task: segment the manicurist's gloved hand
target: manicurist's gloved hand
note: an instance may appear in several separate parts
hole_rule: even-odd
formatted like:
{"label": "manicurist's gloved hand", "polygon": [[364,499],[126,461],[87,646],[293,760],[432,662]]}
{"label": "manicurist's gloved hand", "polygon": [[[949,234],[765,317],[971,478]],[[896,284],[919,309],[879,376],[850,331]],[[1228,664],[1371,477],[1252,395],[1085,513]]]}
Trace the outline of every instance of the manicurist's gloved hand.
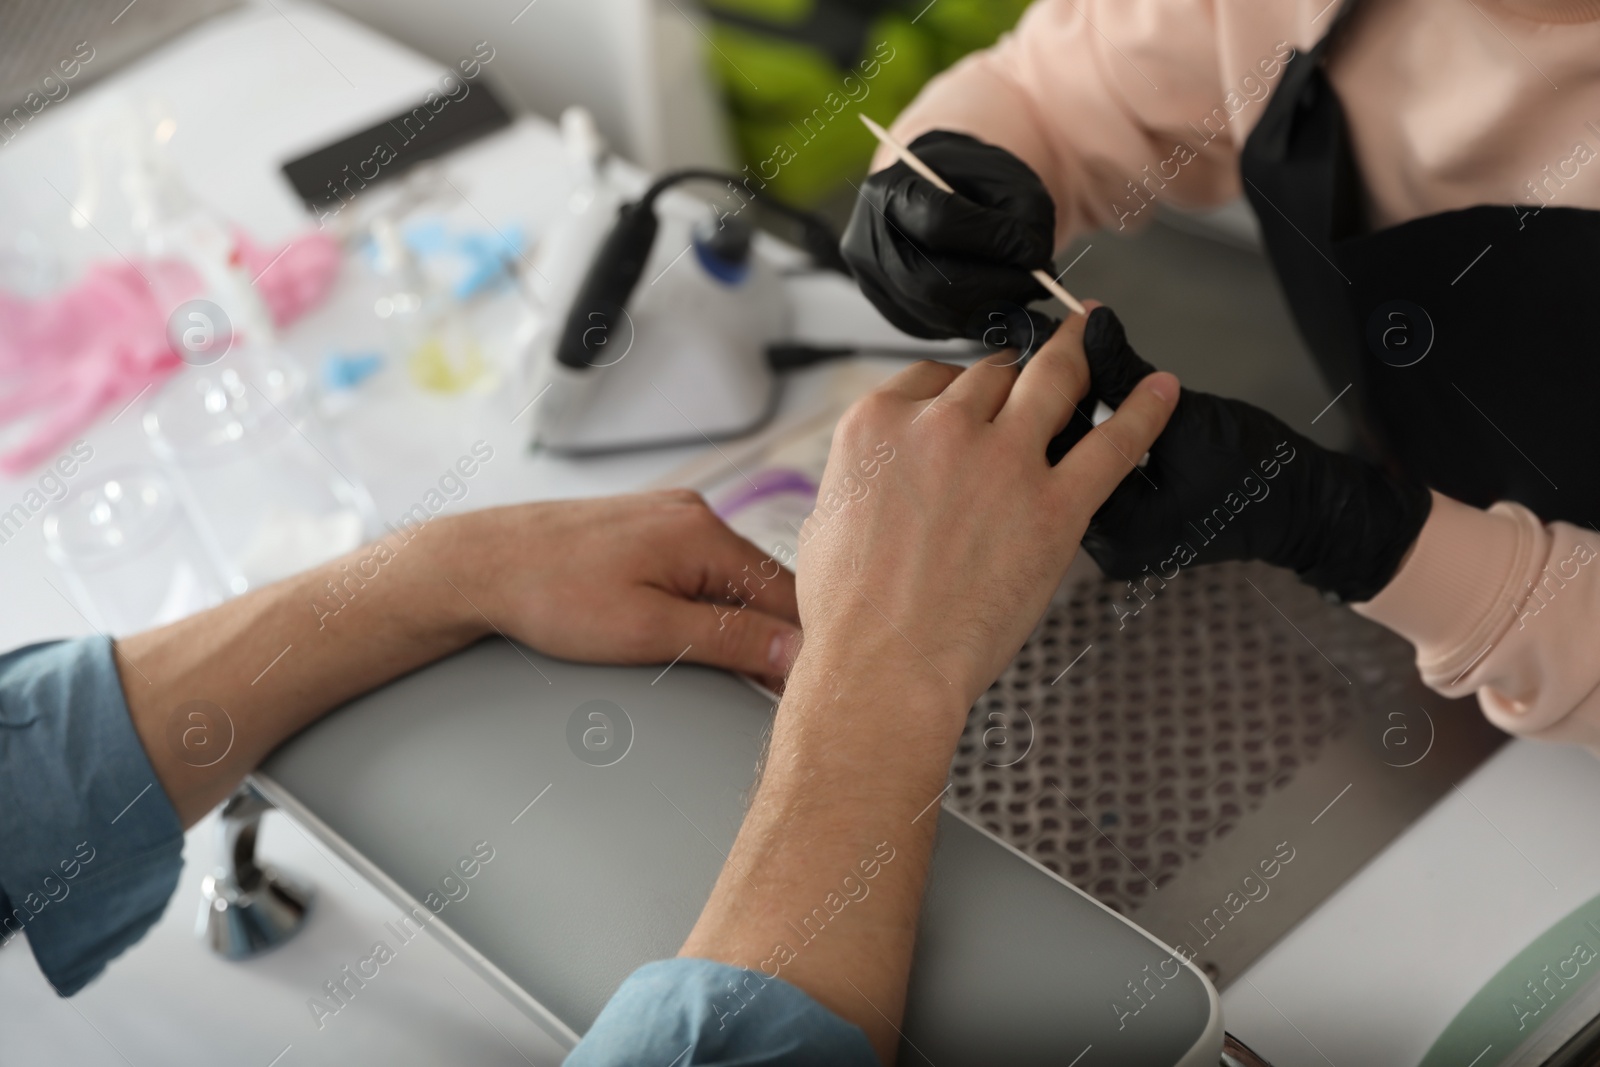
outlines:
{"label": "manicurist's gloved hand", "polygon": [[966,337],[979,340],[989,331],[997,346],[1027,346],[1027,335],[994,338],[995,327],[1006,324],[1014,336],[1018,325],[993,317],[1047,296],[1030,271],[1051,268],[1056,210],[1047,189],[1029,166],[1007,151],[959,133],[934,130],[918,138],[908,147],[958,192],[946,194],[900,161],[866,178],[840,248],[865,294],[887,319],[905,333],[924,338]]}
{"label": "manicurist's gloved hand", "polygon": [[[1412,478],[1393,476],[1374,464],[1320,447],[1265,411],[1244,402],[1184,389],[1166,429],[1150,450],[1148,466],[1129,475],[1096,514],[1082,543],[1107,574],[1128,580],[1154,574],[1168,580],[1189,563],[1254,559],[1293,570],[1310,585],[1345,601],[1371,600],[1393,577],[1428,516],[1432,499],[1426,487]],[[1129,346],[1123,326],[1109,308],[1093,308],[1085,326],[1084,345],[1096,393],[1115,408],[1139,380],[1154,370]]]}

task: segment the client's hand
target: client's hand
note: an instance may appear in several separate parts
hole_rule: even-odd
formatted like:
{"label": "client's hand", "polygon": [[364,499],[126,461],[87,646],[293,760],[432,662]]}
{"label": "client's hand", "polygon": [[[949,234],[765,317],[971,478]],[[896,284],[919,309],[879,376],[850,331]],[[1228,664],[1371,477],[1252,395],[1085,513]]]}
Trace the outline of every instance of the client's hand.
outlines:
{"label": "client's hand", "polygon": [[807,634],[801,664],[888,674],[916,688],[906,707],[926,709],[928,699],[949,713],[944,725],[957,733],[968,709],[1025,640],[1077,550],[1078,540],[1091,516],[1160,432],[1178,396],[1178,381],[1165,372],[1128,385],[1126,400],[1112,419],[1077,443],[1055,467],[1046,460],[1046,443],[1067,423],[1090,384],[1080,342],[1084,318],[1070,318],[1019,373],[1012,353],[1002,353],[965,370],[929,361],[912,366],[854,405],[836,431],[821,491],[821,504],[803,529],[799,571],[800,614]]}
{"label": "client's hand", "polygon": [[[1116,415],[1051,467],[1045,445],[1063,428],[1089,383],[1080,341],[1083,318],[1075,315],[1019,373],[1011,352],[966,369],[919,362],[855,405],[836,430],[816,510],[802,527],[798,587],[806,638],[773,725],[764,775],[713,895],[680,954],[759,969],[763,980],[781,977],[865,1033],[884,1064],[894,1060],[923,885],[952,754],[971,705],[1025,640],[1069,564],[1087,520],[1161,431],[1179,393],[1176,378],[1161,373],[1132,389]],[[840,887],[852,903],[826,905],[824,935],[799,941],[792,923],[822,902],[840,900]]]}
{"label": "client's hand", "polygon": [[[337,559],[166,626],[117,640],[116,651],[128,710],[163,787],[186,826],[220,801],[273,748],[330,708],[497,631],[553,656],[593,662],[666,663],[677,657],[748,672],[771,680],[782,675],[797,631],[793,578],[719,521],[695,493],[672,491],[616,498],[524,504],[441,518],[412,534],[393,533]],[[209,710],[200,722],[229,724],[223,756],[189,750],[181,715],[196,702]]]}
{"label": "client's hand", "polygon": [[494,628],[550,655],[588,662],[631,663],[685,660],[746,672],[772,682],[782,678],[798,644],[794,577],[769,556],[722,524],[699,495],[685,489],[625,496],[531,504],[466,513],[450,521],[448,542],[439,548],[444,570]]}
{"label": "client's hand", "polygon": [[[1084,546],[1111,577],[1133,579],[1152,574],[1170,581],[1188,563],[1256,559],[1291,569],[1312,586],[1351,602],[1370,599],[1390,581],[1418,534],[1432,505],[1429,491],[1414,479],[1392,476],[1373,464],[1320,447],[1267,412],[1243,402],[1185,389],[1141,476],[1127,478],[1095,516],[1083,540]],[[1136,384],[1154,369],[1129,346],[1122,324],[1109,308],[1096,307],[1084,327],[1084,344],[1097,394],[1115,408]]]}

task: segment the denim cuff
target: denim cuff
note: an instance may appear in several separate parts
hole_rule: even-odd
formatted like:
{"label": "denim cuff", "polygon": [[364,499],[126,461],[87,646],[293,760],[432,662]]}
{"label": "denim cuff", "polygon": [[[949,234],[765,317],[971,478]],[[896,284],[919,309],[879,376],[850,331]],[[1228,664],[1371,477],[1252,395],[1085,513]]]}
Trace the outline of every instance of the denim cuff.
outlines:
{"label": "denim cuff", "polygon": [[142,937],[160,917],[182,869],[183,827],[154,771],[129,716],[109,638],[97,637],[28,646],[0,656],[0,944],[24,931],[41,970],[61,996],[71,996],[98,974],[106,963]]}
{"label": "denim cuff", "polygon": [[801,989],[780,978],[710,960],[684,957],[648,963],[634,971],[618,988],[585,1037],[564,1062],[564,1067],[611,1067],[655,1063],[677,1067],[700,1065],[811,1067],[879,1067],[879,1061],[864,1032],[826,1008]]}

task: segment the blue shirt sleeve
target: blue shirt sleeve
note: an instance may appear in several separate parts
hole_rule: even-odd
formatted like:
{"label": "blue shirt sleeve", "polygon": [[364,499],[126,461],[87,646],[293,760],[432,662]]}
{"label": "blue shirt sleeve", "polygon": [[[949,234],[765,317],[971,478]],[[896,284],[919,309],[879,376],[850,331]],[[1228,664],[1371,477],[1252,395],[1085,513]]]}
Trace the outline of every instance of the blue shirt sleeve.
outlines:
{"label": "blue shirt sleeve", "polygon": [[880,1067],[876,1054],[861,1028],[844,1021],[794,985],[758,972],[703,959],[678,958],[648,963],[632,973],[610,999],[583,1040],[564,1061],[564,1067],[620,1067],[651,1063],[666,1067],[777,1067]]}
{"label": "blue shirt sleeve", "polygon": [[135,731],[126,706],[109,639],[98,637],[29,646],[0,656],[0,944],[24,932],[40,968],[62,997],[76,993],[159,919],[182,871],[183,830]]}

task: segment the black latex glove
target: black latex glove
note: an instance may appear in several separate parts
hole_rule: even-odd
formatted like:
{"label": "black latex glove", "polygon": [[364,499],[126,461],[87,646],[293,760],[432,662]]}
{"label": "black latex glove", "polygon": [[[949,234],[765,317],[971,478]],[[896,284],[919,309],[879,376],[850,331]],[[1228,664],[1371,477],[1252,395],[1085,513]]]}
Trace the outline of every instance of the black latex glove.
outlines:
{"label": "black latex glove", "polygon": [[1033,269],[1051,269],[1056,207],[1040,179],[1027,165],[1005,150],[950,131],[931,131],[916,139],[909,148],[957,191],[957,195],[944,193],[901,161],[865,179],[840,248],[865,295],[893,325],[911,335],[924,338],[962,337],[995,342],[998,327],[1009,327],[1009,335],[999,346],[1026,348],[1028,330],[1019,330],[1015,312],[1048,294],[1030,274]]}
{"label": "black latex glove", "polygon": [[[1184,389],[1168,425],[1151,450],[1148,466],[1129,475],[1095,515],[1082,542],[1102,569],[1115,578],[1138,579],[1153,574],[1166,581],[1191,563],[1255,559],[1293,570],[1307,583],[1344,601],[1366,601],[1387,585],[1419,533],[1432,505],[1429,491],[1413,478],[1392,476],[1376,465],[1320,447],[1270,414],[1245,402]],[[1104,307],[1093,310],[1085,326],[1084,345],[1096,394],[1115,408],[1143,376],[1155,370],[1134,352],[1116,315]]]}

